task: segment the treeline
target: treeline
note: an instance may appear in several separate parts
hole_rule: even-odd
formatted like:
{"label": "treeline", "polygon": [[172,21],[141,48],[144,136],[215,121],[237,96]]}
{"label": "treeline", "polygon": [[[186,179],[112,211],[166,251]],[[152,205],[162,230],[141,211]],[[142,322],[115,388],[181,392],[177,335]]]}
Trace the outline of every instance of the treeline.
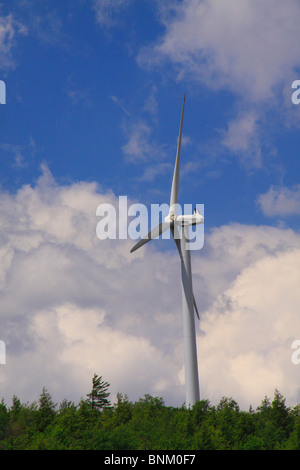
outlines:
{"label": "treeline", "polygon": [[292,450],[300,449],[300,405],[289,409],[285,403],[285,399],[276,389],[273,400],[266,397],[255,411],[250,407],[249,411],[241,411],[236,401],[231,398],[222,398],[217,406],[211,406],[208,400],[202,400],[196,403],[192,409],[165,406],[163,398],[147,395],[135,402],[130,402],[126,396],[118,394],[117,403],[111,404],[109,400],[108,384],[95,374],[92,391],[76,405],[72,402],[65,400],[59,405],[55,404],[46,388],[43,388],[38,403],[24,404],[14,395],[12,402],[12,406],[8,408],[3,399],[0,405],[0,450],[170,450]]}

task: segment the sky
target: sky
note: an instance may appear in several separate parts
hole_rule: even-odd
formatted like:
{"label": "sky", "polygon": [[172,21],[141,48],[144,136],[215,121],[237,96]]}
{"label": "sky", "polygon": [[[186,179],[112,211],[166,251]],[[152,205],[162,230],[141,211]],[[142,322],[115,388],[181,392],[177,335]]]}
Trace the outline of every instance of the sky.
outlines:
{"label": "sky", "polygon": [[186,96],[184,117],[179,192],[179,204],[204,204],[204,248],[192,251],[193,287],[201,319],[196,324],[200,396],[216,405],[223,396],[234,398],[243,409],[259,406],[266,395],[272,399],[276,388],[284,395],[290,407],[300,403],[300,366],[292,360],[294,341],[300,339],[300,237],[299,226],[300,204],[300,107],[292,101],[293,82],[300,79],[300,2],[296,0],[171,0],[75,0],[67,3],[56,0],[12,0],[0,3],[0,78],[6,86],[6,103],[0,105],[0,337],[6,347],[6,362],[0,365],[0,395],[10,405],[14,394],[24,402],[37,401],[44,385],[58,404],[65,398],[77,403],[89,393],[94,372],[110,383],[112,403],[118,392],[135,401],[147,394],[163,397],[167,406],[181,406],[185,400],[180,261],[173,240],[154,240],[133,254],[129,253],[136,240],[122,238],[101,240],[96,235],[98,205],[111,204],[118,210],[120,196],[127,196],[128,206],[137,202],[145,205],[169,203],[183,95]]}

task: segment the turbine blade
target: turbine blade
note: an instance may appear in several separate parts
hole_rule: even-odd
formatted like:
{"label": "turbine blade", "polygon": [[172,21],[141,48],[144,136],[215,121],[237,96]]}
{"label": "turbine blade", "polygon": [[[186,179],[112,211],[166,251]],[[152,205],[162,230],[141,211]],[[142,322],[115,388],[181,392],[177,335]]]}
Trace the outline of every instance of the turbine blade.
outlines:
{"label": "turbine blade", "polygon": [[[175,224],[173,223],[170,228],[171,230],[172,235],[174,239],[178,252],[181,260],[182,262],[182,253],[180,243],[180,239],[177,237],[179,236],[178,233],[177,224]],[[176,230],[176,234],[175,236],[175,232]]]}
{"label": "turbine blade", "polygon": [[[175,229],[178,235],[177,225],[175,224],[171,224],[170,229],[176,245],[181,261],[183,267],[183,260],[180,242],[180,240],[177,235],[176,237],[175,234]],[[193,297],[193,303],[195,312],[197,316],[198,320],[200,320],[198,310],[193,292],[192,286],[189,278],[187,275],[186,271],[185,274],[185,275],[188,281],[188,288],[189,292],[186,294],[192,295]]]}
{"label": "turbine blade", "polygon": [[154,228],[144,237],[131,249],[130,253],[134,252],[135,251],[142,246],[151,240],[159,236],[165,231],[170,228],[170,223],[168,222],[163,222]]}
{"label": "turbine blade", "polygon": [[196,303],[192,288],[192,284],[187,275],[188,288],[188,292],[186,292],[188,295],[193,297],[193,304],[196,315],[199,321],[200,319]]}
{"label": "turbine blade", "polygon": [[200,320],[200,319],[196,303],[194,296],[193,295],[193,299],[194,307],[198,320]]}
{"label": "turbine blade", "polygon": [[180,157],[181,147],[182,131],[183,119],[184,111],[185,99],[185,95],[184,95],[182,108],[180,125],[177,150],[175,165],[172,184],[170,200],[170,213],[175,213],[175,208],[177,203],[178,195],[179,177]]}

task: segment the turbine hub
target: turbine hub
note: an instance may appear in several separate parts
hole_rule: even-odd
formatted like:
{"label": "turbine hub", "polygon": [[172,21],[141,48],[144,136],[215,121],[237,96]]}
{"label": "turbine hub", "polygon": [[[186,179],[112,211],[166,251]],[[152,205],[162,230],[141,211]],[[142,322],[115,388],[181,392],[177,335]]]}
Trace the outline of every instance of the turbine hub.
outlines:
{"label": "turbine hub", "polygon": [[175,218],[175,214],[174,213],[170,213],[165,217],[164,221],[170,223],[170,222],[174,222]]}

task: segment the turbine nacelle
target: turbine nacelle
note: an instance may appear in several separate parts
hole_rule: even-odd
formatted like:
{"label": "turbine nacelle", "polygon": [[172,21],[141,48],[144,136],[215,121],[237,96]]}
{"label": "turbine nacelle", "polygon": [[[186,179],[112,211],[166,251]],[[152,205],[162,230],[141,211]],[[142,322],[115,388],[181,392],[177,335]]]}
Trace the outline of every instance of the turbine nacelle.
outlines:
{"label": "turbine nacelle", "polygon": [[192,226],[205,223],[204,222],[204,218],[196,208],[194,212],[194,213],[190,215],[182,215],[176,216],[176,214],[172,211],[169,212],[168,216],[165,217],[164,222],[169,223],[173,223],[177,224],[181,226]]}

